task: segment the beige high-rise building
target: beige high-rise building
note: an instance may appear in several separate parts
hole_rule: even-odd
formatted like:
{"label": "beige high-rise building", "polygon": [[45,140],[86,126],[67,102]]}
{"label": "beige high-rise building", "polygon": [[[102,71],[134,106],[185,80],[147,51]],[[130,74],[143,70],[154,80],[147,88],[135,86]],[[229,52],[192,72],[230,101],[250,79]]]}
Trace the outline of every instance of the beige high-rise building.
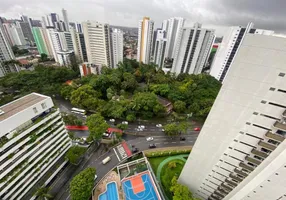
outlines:
{"label": "beige high-rise building", "polygon": [[154,20],[153,22],[149,17],[144,17],[142,21],[141,19],[139,22],[138,35],[137,57],[137,61],[140,62],[142,62],[147,64],[150,62],[151,56],[152,45],[154,24]]}
{"label": "beige high-rise building", "polygon": [[179,182],[188,186],[191,191],[198,197],[202,199],[215,200],[286,200],[286,142],[285,138],[286,132],[286,39],[281,37],[251,34],[246,34],[243,38],[226,76],[221,89],[207,118],[190,155],[179,178]]}

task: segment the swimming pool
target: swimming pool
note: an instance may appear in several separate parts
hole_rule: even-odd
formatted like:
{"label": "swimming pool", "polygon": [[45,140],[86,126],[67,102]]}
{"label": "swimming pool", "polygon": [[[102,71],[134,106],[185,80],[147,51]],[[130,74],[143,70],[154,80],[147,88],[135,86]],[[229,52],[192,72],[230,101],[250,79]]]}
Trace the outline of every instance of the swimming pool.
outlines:
{"label": "swimming pool", "polygon": [[111,182],[107,184],[106,187],[106,191],[103,193],[99,195],[98,200],[119,200],[118,192],[116,182]]}

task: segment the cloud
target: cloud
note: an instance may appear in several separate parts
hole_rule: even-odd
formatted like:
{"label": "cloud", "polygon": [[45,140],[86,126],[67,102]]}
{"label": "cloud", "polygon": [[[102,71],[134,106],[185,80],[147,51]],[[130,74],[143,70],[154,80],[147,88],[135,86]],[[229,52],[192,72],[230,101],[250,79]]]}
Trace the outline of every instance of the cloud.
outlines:
{"label": "cloud", "polygon": [[52,12],[57,12],[61,17],[61,9],[64,8],[68,11],[69,21],[79,21],[92,20],[106,22],[114,25],[131,26],[136,27],[139,19],[145,16],[150,16],[155,22],[155,27],[160,27],[162,20],[176,16],[184,17],[187,21],[187,25],[191,25],[195,22],[203,23],[203,27],[213,27],[218,29],[218,32],[223,32],[222,30],[229,26],[239,25],[246,26],[248,22],[254,22],[256,28],[271,29],[281,33],[286,32],[286,28],[285,24],[286,14],[284,10],[286,7],[286,0],[276,0],[272,1],[268,0],[132,0],[78,0],[74,1],[66,0],[28,0],[11,0],[1,2],[0,12],[2,17],[14,18],[18,18],[21,13],[40,20],[42,15]]}

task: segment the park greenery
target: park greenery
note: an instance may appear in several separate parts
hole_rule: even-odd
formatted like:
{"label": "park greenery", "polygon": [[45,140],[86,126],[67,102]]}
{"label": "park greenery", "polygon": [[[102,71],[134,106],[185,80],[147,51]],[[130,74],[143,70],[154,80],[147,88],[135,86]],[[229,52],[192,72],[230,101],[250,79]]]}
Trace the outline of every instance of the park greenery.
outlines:
{"label": "park greenery", "polygon": [[66,125],[70,125],[81,126],[83,125],[83,121],[79,119],[79,118],[74,115],[66,114],[64,113],[63,115],[63,119]]}
{"label": "park greenery", "polygon": [[66,159],[69,160],[70,163],[74,165],[77,165],[82,157],[86,151],[86,148],[77,146],[74,146],[70,147],[66,154]]}
{"label": "park greenery", "polygon": [[164,105],[161,104],[158,97],[162,97],[169,101],[173,104],[173,109],[177,114],[178,117],[192,113],[194,117],[206,118],[217,95],[221,85],[216,79],[206,74],[193,75],[185,74],[181,74],[177,76],[171,73],[165,74],[161,69],[157,69],[155,65],[151,64],[150,65],[139,63],[134,60],[125,59],[123,62],[119,63],[118,68],[114,69],[103,67],[100,75],[91,75],[73,80],[74,84],[62,87],[61,94],[64,98],[69,99],[73,105],[90,111],[99,113],[104,117],[123,119],[129,121],[134,121],[137,117],[151,119],[149,118],[165,116],[166,112]]}
{"label": "park greenery", "polygon": [[[175,176],[171,179],[171,183],[170,192],[172,192],[173,198],[171,199],[176,200],[183,200],[181,199],[188,200],[199,200],[199,199],[194,197],[192,193],[188,188],[188,187],[177,182],[177,176]],[[170,183],[170,180],[169,181]]]}
{"label": "park greenery", "polygon": [[87,139],[88,142],[96,140],[101,138],[103,133],[106,131],[109,126],[102,116],[98,113],[97,114],[93,114],[87,117],[86,123],[89,128],[89,137]]}
{"label": "park greenery", "polygon": [[189,123],[185,121],[180,121],[182,122],[175,122],[167,124],[164,126],[164,130],[166,135],[171,136],[175,136],[183,134],[181,133],[186,134],[188,129],[189,127],[190,129],[190,125]]}
{"label": "park greenery", "polygon": [[77,175],[74,177],[70,183],[70,189],[71,199],[74,200],[87,200],[90,198],[94,183],[94,178],[96,173],[96,169],[94,168],[86,168],[86,169],[82,171]]}

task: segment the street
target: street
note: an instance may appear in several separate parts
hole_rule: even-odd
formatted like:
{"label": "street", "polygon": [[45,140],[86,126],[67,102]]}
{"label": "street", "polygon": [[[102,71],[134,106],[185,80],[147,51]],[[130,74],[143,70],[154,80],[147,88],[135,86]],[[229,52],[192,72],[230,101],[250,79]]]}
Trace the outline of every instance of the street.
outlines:
{"label": "street", "polygon": [[[107,152],[103,152],[102,149],[98,149],[98,150],[92,153],[89,158],[84,161],[77,167],[68,168],[60,174],[56,181],[52,184],[51,188],[51,193],[54,197],[55,200],[66,200],[70,199],[69,188],[69,184],[71,179],[77,174],[81,171],[88,167],[95,167],[97,172],[98,177],[97,182],[106,174],[120,163],[120,161],[114,150],[111,150]],[[154,136],[154,141],[147,142],[145,137],[141,137],[134,139],[131,137],[127,142],[128,146],[134,145],[140,150],[138,151],[143,151],[149,149],[149,144],[154,143],[156,144],[157,148],[167,147],[182,146],[192,146],[195,142],[197,138],[198,134],[189,134],[185,136],[186,140],[181,142],[178,136],[172,140],[169,136]],[[103,159],[107,157],[107,156],[111,156],[111,161],[104,165],[101,163]],[[128,140],[128,135],[127,138]]]}

